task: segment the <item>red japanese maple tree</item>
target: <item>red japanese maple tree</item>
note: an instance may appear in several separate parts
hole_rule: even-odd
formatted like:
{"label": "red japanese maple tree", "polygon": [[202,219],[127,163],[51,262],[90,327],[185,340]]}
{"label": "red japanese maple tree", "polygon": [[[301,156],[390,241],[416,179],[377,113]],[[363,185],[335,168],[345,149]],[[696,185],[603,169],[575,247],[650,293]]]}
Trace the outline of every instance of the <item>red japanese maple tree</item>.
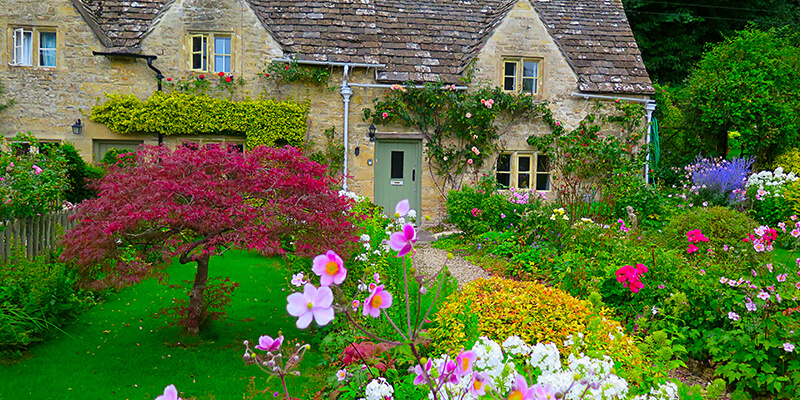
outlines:
{"label": "red japanese maple tree", "polygon": [[137,283],[145,278],[162,275],[164,267],[176,256],[181,263],[197,262],[197,270],[190,295],[186,326],[190,332],[197,333],[205,311],[204,294],[208,280],[209,258],[230,248],[251,249],[266,255],[284,254],[287,244],[299,255],[312,256],[329,249],[347,252],[357,240],[356,227],[349,221],[351,201],[331,188],[333,182],[325,174],[325,168],[303,156],[298,149],[259,147],[243,154],[222,146],[204,147],[182,146],[174,150],[155,146],[142,146],[133,158],[110,168],[106,176],[94,185],[99,197],[81,203],[77,210],[78,225],[64,234],[62,260],[72,261],[77,265],[84,284],[95,287],[123,287]]}

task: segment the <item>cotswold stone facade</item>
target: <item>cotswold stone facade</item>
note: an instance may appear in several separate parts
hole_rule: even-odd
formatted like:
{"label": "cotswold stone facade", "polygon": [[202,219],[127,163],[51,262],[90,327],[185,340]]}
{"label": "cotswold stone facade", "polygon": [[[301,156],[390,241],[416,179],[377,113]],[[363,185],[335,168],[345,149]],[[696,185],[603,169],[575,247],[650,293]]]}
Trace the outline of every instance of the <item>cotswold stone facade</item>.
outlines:
{"label": "cotswold stone facade", "polygon": [[[516,62],[519,69],[535,64],[535,97],[549,102],[558,119],[572,127],[591,109],[587,103],[602,98],[626,97],[644,102],[653,90],[619,0],[507,0],[390,2],[385,0],[292,2],[277,0],[0,0],[0,82],[15,105],[0,114],[0,129],[7,138],[19,132],[32,132],[43,141],[72,142],[87,160],[97,160],[109,148],[159,143],[157,135],[121,135],[88,120],[92,105],[104,100],[104,93],[131,93],[143,99],[157,90],[159,72],[165,87],[183,77],[204,75],[213,79],[217,70],[245,81],[232,95],[235,99],[266,97],[309,101],[308,142],[324,143],[323,131],[334,126],[340,141],[345,129],[344,93],[349,93],[347,157],[348,189],[375,199],[377,192],[412,183],[407,177],[376,182],[376,170],[388,168],[390,146],[421,145],[419,134],[401,126],[379,127],[376,142],[369,141],[362,110],[383,94],[388,85],[410,81],[455,83],[472,67],[478,82],[503,86],[509,76],[508,62]],[[331,69],[330,85],[284,85],[263,76],[268,61],[289,58]],[[413,172],[422,214],[440,217],[442,198],[429,178],[423,154]],[[525,141],[530,134],[547,134],[546,126],[535,122],[517,125],[501,140],[507,152],[536,153]],[[206,142],[244,142],[244,137],[206,136],[162,137],[170,147],[186,140]],[[71,126],[81,119],[83,133],[74,135]],[[520,82],[531,72],[515,72]]]}

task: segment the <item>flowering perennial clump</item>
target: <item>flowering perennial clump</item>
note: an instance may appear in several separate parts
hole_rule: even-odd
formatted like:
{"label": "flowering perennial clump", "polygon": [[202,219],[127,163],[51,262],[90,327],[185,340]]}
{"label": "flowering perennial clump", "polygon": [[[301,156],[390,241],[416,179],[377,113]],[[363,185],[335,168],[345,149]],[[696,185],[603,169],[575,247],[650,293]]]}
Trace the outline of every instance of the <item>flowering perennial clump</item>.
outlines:
{"label": "flowering perennial clump", "polygon": [[616,271],[617,281],[623,284],[623,287],[628,287],[633,293],[637,293],[645,286],[640,280],[641,276],[648,271],[647,267],[644,264],[638,263],[635,268],[629,265],[625,265]]}
{"label": "flowering perennial clump", "polygon": [[702,233],[700,229],[695,229],[687,232],[687,239],[690,243],[687,248],[687,253],[693,253],[698,251],[700,249],[695,245],[702,242],[706,242],[710,241]]}

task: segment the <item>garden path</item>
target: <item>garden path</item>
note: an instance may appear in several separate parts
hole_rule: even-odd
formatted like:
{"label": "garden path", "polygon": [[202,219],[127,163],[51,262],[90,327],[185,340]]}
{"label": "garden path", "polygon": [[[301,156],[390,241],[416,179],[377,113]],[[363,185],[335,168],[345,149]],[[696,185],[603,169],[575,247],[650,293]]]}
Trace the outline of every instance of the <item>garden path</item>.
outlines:
{"label": "garden path", "polygon": [[457,255],[451,260],[446,259],[448,251],[431,247],[430,243],[436,240],[438,236],[455,232],[442,232],[441,234],[433,235],[424,230],[418,230],[418,241],[416,246],[415,263],[418,267],[420,273],[424,275],[435,273],[447,262],[448,269],[451,274],[457,281],[459,288],[463,288],[467,283],[480,278],[489,278],[490,274],[480,267]]}

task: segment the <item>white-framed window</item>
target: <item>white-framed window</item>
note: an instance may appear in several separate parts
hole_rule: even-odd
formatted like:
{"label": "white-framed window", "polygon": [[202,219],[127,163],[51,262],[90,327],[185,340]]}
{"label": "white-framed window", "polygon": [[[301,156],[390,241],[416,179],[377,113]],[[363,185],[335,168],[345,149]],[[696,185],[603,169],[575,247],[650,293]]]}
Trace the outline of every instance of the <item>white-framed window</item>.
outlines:
{"label": "white-framed window", "polygon": [[233,57],[232,46],[232,37],[228,35],[212,34],[192,34],[190,37],[190,56],[191,70],[198,72],[212,72],[216,73],[221,72],[228,73],[232,73],[232,61]]}
{"label": "white-framed window", "polygon": [[57,67],[57,34],[54,28],[43,28],[35,27],[29,28],[23,27],[13,28],[12,43],[12,59],[10,64],[16,66],[26,66]]}
{"label": "white-framed window", "polygon": [[502,69],[502,85],[505,92],[526,93],[536,96],[540,91],[540,72],[539,68],[540,60],[531,58],[525,58],[521,57],[515,58],[503,58]]}
{"label": "white-framed window", "polygon": [[499,154],[495,170],[496,179],[499,184],[505,187],[523,190],[549,191],[551,187],[551,178],[550,161],[548,156],[539,153],[529,152],[507,152]]}

